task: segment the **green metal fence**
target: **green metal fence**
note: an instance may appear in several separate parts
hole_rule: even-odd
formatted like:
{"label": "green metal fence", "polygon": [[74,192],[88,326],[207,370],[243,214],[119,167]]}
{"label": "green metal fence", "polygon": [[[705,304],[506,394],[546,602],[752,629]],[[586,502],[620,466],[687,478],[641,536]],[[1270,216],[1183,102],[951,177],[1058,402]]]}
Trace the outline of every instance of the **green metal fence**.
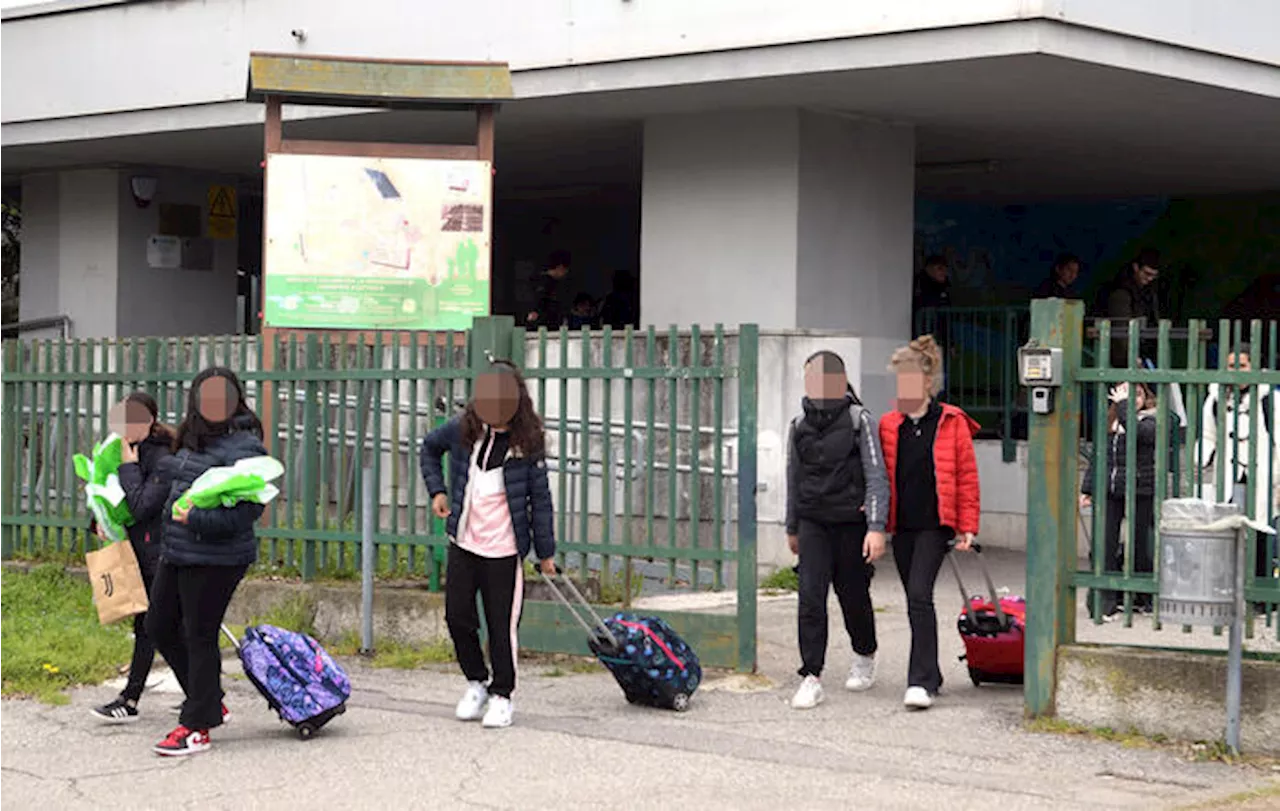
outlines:
{"label": "green metal fence", "polygon": [[[663,613],[690,636],[707,664],[752,669],[755,662],[756,527],[755,512],[758,333],[756,328],[538,333],[529,336],[508,318],[488,318],[464,333],[316,332],[292,335],[18,342],[4,343],[3,451],[0,458],[3,556],[76,561],[85,553],[87,514],[70,459],[106,433],[108,408],[136,388],[156,395],[163,422],[181,419],[191,377],[207,365],[227,365],[243,378],[251,404],[263,418],[272,452],[286,464],[280,495],[260,521],[261,569],[300,578],[348,577],[359,569],[361,467],[372,465],[379,509],[375,537],[381,575],[422,578],[432,591],[441,587],[446,539],[442,522],[432,516],[419,472],[418,449],[425,434],[454,415],[468,397],[472,379],[492,358],[507,357],[524,366],[536,405],[546,421],[561,566],[585,578],[599,579],[602,594],[628,606],[636,595],[688,591],[737,590],[735,614]],[[587,653],[580,631],[555,603],[526,603],[523,642],[534,649]]]}
{"label": "green metal fence", "polygon": [[[1280,426],[1280,356],[1277,352],[1280,322],[1219,322],[1214,331],[1193,320],[1185,332],[1186,348],[1175,358],[1172,323],[1160,322],[1153,341],[1142,347],[1139,322],[1125,324],[1128,357],[1116,362],[1111,358],[1112,324],[1101,321],[1095,336],[1086,343],[1080,303],[1050,300],[1033,304],[1032,341],[1063,349],[1064,381],[1053,414],[1033,416],[1029,440],[1026,693],[1027,710],[1035,715],[1053,712],[1057,647],[1075,642],[1080,591],[1092,590],[1083,607],[1096,623],[1103,623],[1102,590],[1118,592],[1124,626],[1133,626],[1141,596],[1150,596],[1154,609],[1148,619],[1153,629],[1172,635],[1162,647],[1187,649],[1189,628],[1162,629],[1159,621],[1158,574],[1163,550],[1158,533],[1163,499],[1200,496],[1218,501],[1233,500],[1239,476],[1232,473],[1224,453],[1209,453],[1209,447],[1237,449],[1243,460],[1245,512],[1274,525],[1280,508],[1280,466],[1274,429],[1265,444],[1256,426]],[[1138,431],[1116,431],[1109,413],[1109,391],[1123,383],[1148,386],[1156,396],[1155,412],[1142,415],[1154,421],[1154,514],[1150,534],[1151,571],[1138,571],[1133,526],[1137,508]],[[1271,537],[1248,533],[1245,564],[1246,637],[1280,639],[1280,555]],[[1077,526],[1082,525],[1079,500],[1089,453],[1097,453],[1089,561],[1077,559]],[[1110,510],[1122,508],[1129,524],[1121,536],[1123,554],[1119,568],[1106,564],[1105,539]],[[1124,481],[1111,488],[1106,459],[1108,442],[1114,442],[1125,463]],[[1137,426],[1139,414],[1132,395],[1117,413],[1125,426]],[[1229,367],[1231,349],[1247,350],[1252,364],[1250,369]],[[1080,440],[1084,421],[1100,440],[1082,455]],[[1239,409],[1212,408],[1211,396],[1238,403]],[[1265,545],[1266,570],[1255,574],[1259,543]],[[1139,353],[1145,349],[1154,363],[1154,369],[1139,366]],[[1177,412],[1181,402],[1186,425]]]}
{"label": "green metal fence", "polygon": [[961,407],[1002,440],[1004,462],[1016,460],[1016,443],[1027,413],[1025,401],[1017,384],[1016,369],[1016,351],[1028,336],[1030,312],[1029,305],[996,307],[954,307],[921,309],[915,316],[915,335],[933,334],[946,351],[945,399]]}

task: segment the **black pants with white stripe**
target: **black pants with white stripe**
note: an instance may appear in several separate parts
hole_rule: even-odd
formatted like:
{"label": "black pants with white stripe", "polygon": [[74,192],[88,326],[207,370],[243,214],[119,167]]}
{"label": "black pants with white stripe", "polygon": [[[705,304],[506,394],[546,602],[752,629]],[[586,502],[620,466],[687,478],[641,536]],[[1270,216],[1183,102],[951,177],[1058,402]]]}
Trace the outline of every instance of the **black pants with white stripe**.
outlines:
{"label": "black pants with white stripe", "polygon": [[477,594],[483,603],[493,679],[488,688],[491,695],[509,698],[515,688],[516,672],[517,632],[523,599],[523,571],[519,557],[486,558],[451,544],[448,549],[446,576],[446,621],[461,669],[468,681],[488,682],[489,675],[479,637],[480,622]]}

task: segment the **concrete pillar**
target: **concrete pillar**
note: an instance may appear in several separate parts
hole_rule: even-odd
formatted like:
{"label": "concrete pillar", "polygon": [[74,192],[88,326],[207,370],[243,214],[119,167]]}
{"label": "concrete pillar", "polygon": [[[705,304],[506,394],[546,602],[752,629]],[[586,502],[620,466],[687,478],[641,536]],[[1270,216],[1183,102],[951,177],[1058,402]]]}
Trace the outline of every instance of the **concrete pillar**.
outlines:
{"label": "concrete pillar", "polygon": [[913,268],[914,134],[912,128],[789,109],[658,117],[645,122],[641,244],[642,288],[641,317],[646,324],[758,322],[763,329],[816,329],[837,331],[861,338],[860,368],[849,370],[869,406],[880,413],[890,406],[893,389],[885,367],[892,348],[910,338],[910,304]]}
{"label": "concrete pillar", "polygon": [[[235,179],[211,177],[180,170],[102,168],[36,175],[23,177],[23,235],[20,318],[24,320],[69,315],[73,336],[81,338],[222,334],[234,332],[237,324],[237,240],[209,240],[210,263],[193,260],[200,267],[152,268],[147,259],[148,238],[162,232],[161,211],[168,206],[171,216],[182,207],[197,220],[203,233],[207,219],[207,193],[211,183],[236,184]],[[139,207],[133,199],[131,180],[136,173],[157,177],[156,197],[147,207]],[[57,330],[46,330],[23,337],[51,337]]]}

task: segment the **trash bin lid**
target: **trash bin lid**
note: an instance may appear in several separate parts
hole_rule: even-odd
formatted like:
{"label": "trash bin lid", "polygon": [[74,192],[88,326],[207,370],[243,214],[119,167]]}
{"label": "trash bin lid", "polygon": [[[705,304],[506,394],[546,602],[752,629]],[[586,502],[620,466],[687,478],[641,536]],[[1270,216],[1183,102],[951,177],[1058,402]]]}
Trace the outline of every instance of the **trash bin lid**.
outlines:
{"label": "trash bin lid", "polygon": [[1162,504],[1161,529],[1171,531],[1192,531],[1208,527],[1221,520],[1242,514],[1240,506],[1232,503],[1216,503],[1205,499],[1191,498],[1166,499]]}

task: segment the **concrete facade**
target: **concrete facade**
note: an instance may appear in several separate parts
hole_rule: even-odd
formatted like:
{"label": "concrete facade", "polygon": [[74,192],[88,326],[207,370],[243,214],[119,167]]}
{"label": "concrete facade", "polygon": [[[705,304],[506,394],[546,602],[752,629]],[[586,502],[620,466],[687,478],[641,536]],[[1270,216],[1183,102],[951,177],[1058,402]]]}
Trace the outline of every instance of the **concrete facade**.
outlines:
{"label": "concrete facade", "polygon": [[646,320],[658,324],[758,323],[763,329],[835,331],[859,341],[858,389],[865,402],[881,411],[892,402],[892,387],[886,367],[892,349],[910,337],[910,304],[913,273],[914,131],[909,127],[787,109],[659,118],[646,122],[641,230],[641,263],[646,277],[640,306]]}

